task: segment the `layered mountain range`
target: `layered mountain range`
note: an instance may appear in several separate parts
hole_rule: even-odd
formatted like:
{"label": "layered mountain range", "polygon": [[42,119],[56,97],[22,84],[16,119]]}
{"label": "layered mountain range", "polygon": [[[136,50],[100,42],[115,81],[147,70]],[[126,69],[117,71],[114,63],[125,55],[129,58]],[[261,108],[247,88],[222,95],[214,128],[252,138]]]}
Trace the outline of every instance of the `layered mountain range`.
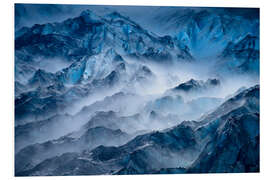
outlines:
{"label": "layered mountain range", "polygon": [[19,28],[15,33],[15,176],[122,174],[190,173],[243,172],[259,172],[259,36],[258,19],[235,15],[229,16],[223,11],[209,9],[179,11],[169,18],[170,13],[164,15],[164,9],[154,12],[151,22],[169,28],[166,35],[156,32],[130,18],[116,11],[106,14],[102,14],[89,10],[82,11],[79,15],[60,22],[52,22]]}

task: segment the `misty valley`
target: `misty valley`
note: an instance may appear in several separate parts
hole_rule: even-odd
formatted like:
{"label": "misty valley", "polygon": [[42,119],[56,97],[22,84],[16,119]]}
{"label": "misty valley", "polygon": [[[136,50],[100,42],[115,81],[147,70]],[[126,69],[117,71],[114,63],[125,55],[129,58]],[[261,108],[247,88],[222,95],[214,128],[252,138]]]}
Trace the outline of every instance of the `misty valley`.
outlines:
{"label": "misty valley", "polygon": [[[259,142],[260,138],[259,125],[260,114],[259,56],[259,8],[221,8],[106,6],[15,4],[15,11],[15,176],[42,176],[149,174],[216,173],[234,173],[259,172]],[[58,14],[65,14],[62,19],[57,19]]]}

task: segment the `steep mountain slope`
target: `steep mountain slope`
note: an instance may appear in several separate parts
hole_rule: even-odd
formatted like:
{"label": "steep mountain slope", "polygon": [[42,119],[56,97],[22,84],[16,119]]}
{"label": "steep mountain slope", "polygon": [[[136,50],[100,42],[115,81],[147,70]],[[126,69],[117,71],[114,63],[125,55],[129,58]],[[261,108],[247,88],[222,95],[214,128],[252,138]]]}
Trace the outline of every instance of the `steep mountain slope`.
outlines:
{"label": "steep mountain slope", "polygon": [[217,64],[218,68],[222,71],[231,71],[231,69],[235,70],[241,73],[254,73],[258,74],[259,72],[259,39],[257,36],[253,36],[249,34],[242,39],[241,39],[237,42],[236,43],[230,42],[224,50],[221,56],[220,55],[221,60]]}
{"label": "steep mountain slope", "polygon": [[235,114],[231,115],[223,125],[224,126],[219,127],[217,131],[214,136],[213,141],[209,142],[203,150],[198,158],[188,170],[187,172],[194,173],[209,173],[250,172],[259,172],[259,114],[253,114],[248,112],[243,114]]}
{"label": "steep mountain slope", "polygon": [[216,87],[216,89],[220,87],[220,80],[216,79],[208,79],[208,80],[204,82],[205,81],[199,81],[192,79],[189,80],[189,81],[179,84],[179,85],[171,90],[174,92],[185,93],[185,95],[189,93],[193,93],[204,92],[215,89]]}
{"label": "steep mountain slope", "polygon": [[[183,173],[236,172],[259,172],[259,85],[253,86],[259,83],[259,23],[258,10],[241,10],[218,8],[188,8],[156,7],[142,15],[150,14],[144,20],[130,15],[135,12],[127,12],[128,8],[118,6],[109,9],[103,8],[82,11],[74,17],[62,21],[42,24],[36,24],[31,27],[23,27],[15,31],[15,176],[46,175],[128,174]],[[52,14],[62,6],[51,6]],[[21,8],[19,14],[27,13]],[[41,8],[37,12],[45,10]],[[155,33],[155,28],[159,30]]]}
{"label": "steep mountain slope", "polygon": [[[71,95],[73,102],[93,93],[93,87],[98,90],[103,89],[119,81],[122,77],[128,78],[133,67],[124,59],[130,57],[137,58],[140,62],[145,59],[168,63],[180,59],[190,60],[194,58],[189,51],[191,45],[169,36],[160,37],[149,32],[133,21],[129,18],[118,13],[114,12],[103,17],[96,15],[92,11],[86,10],[81,13],[80,16],[66,20],[60,23],[51,23],[40,25],[36,25],[30,28],[23,28],[16,31],[15,48],[15,77],[21,88],[16,90],[16,120],[25,119],[34,119],[41,120],[40,116],[49,115],[41,119],[44,119],[54,115],[66,108],[66,97]],[[258,72],[259,65],[258,56],[258,37],[247,35],[247,37],[234,45],[228,44],[223,53],[222,60],[218,62],[219,69],[214,70],[214,73],[218,74],[222,73],[222,67],[230,72],[237,69],[243,72]],[[44,62],[53,63],[55,58],[59,58],[72,64],[55,73],[47,72],[40,68],[40,63]],[[194,15],[191,19],[203,28],[207,19],[215,17],[215,14],[207,11],[192,12]],[[202,37],[210,37],[205,33],[208,31],[200,31]],[[75,88],[66,87],[71,84],[76,84]],[[227,39],[222,34],[220,39]],[[250,32],[248,28],[242,32]],[[207,44],[216,44],[214,41]],[[186,26],[193,29],[193,26]],[[135,78],[131,76],[131,81]],[[227,35],[232,38],[230,33]],[[217,26],[213,24],[213,28]]]}
{"label": "steep mountain slope", "polygon": [[257,9],[246,9],[242,10],[230,8],[226,9],[222,8],[188,8],[181,10],[175,7],[162,7],[158,10],[156,10],[156,14],[152,21],[158,22],[152,24],[163,24],[161,31],[175,35],[178,41],[188,46],[196,59],[212,58],[215,56],[220,54],[230,41],[237,41],[242,38],[249,34],[253,36],[259,36],[259,23],[258,18],[259,14]]}
{"label": "steep mountain slope", "polygon": [[[16,172],[25,171],[34,167],[42,161],[51,157],[57,156],[67,152],[79,152],[85,149],[92,149],[100,145],[115,146],[121,145],[129,140],[132,137],[118,129],[114,130],[103,127],[98,127],[91,128],[84,128],[79,131],[71,133],[55,140],[51,140],[43,143],[39,143],[28,146],[19,151],[16,155],[16,159],[15,164],[16,168]],[[31,156],[28,156],[30,152]]]}
{"label": "steep mountain slope", "polygon": [[[54,57],[61,57],[68,60],[77,59],[86,55],[98,54],[110,47],[117,47],[119,52],[131,55],[141,56],[155,60],[159,60],[159,58],[169,59],[178,52],[181,54],[186,53],[186,57],[191,57],[188,52],[181,52],[181,49],[175,48],[171,37],[169,36],[159,37],[153,34],[148,33],[146,30],[128,18],[123,16],[116,12],[110,14],[104,17],[101,17],[88,10],[82,12],[80,16],[72,19],[69,19],[61,23],[51,23],[43,25],[36,25],[31,28],[22,29],[17,32],[15,43],[15,49],[19,51],[24,50],[33,56]],[[170,49],[174,49],[175,53],[171,55]]]}
{"label": "steep mountain slope", "polygon": [[[138,136],[123,146],[115,147],[107,147],[101,146],[91,151],[85,151],[81,153],[70,153],[49,159],[44,161],[29,171],[18,173],[18,175],[49,175],[86,174],[102,174],[106,173],[127,174],[136,174],[174,172],[180,173],[189,172],[259,172],[259,148],[258,144],[259,136],[259,86],[255,86],[241,92],[224,103],[214,111],[205,117],[200,121],[186,121],[175,127],[166,130],[154,132]],[[65,165],[57,162],[65,161]],[[179,169],[170,169],[181,166]]]}
{"label": "steep mountain slope", "polygon": [[[187,59],[192,58],[188,51],[183,51],[188,55],[184,56],[182,50],[176,47],[169,36],[164,37],[160,37],[150,34],[133,21],[115,12],[110,14],[105,17],[101,17],[88,10],[82,12],[80,16],[60,23],[55,23],[40,25],[36,25],[30,28],[24,28],[16,32],[15,47],[15,59],[16,63],[15,73],[16,77],[26,88],[21,94],[17,94],[16,99],[16,120],[27,119],[27,122],[32,119],[41,120],[57,114],[67,107],[67,96],[74,98],[68,99],[68,103],[73,102],[88,95],[114,85],[125,78],[131,78],[129,83],[136,81],[141,81],[138,76],[149,77],[148,73],[141,75],[137,72],[133,75],[126,71],[128,65],[131,70],[133,65],[128,64],[116,51],[126,56],[129,56],[157,61],[168,61],[177,59],[177,53],[182,54],[180,58]],[[39,65],[45,59],[51,59],[52,63],[55,58],[59,58],[72,64],[70,66],[54,73],[43,71]],[[150,73],[145,65],[140,71]],[[68,85],[76,85],[76,87],[71,87]],[[144,83],[143,81],[138,83]]]}

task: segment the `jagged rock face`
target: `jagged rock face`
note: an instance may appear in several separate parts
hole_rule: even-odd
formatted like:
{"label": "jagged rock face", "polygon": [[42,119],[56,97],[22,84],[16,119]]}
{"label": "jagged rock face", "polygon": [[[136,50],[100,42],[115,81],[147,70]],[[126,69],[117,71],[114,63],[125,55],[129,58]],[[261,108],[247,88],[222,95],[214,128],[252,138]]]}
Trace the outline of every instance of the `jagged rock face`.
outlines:
{"label": "jagged rock face", "polygon": [[[173,173],[224,172],[259,172],[259,115],[257,112],[259,107],[255,100],[258,100],[259,87],[255,86],[240,93],[227,101],[216,110],[217,111],[226,104],[246,100],[240,107],[236,107],[228,112],[224,112],[221,116],[211,120],[206,117],[207,120],[197,122],[187,121],[173,128],[159,132],[154,132],[138,136],[124,145],[117,147],[106,147],[102,146],[98,147],[92,151],[85,151],[81,153],[71,154],[65,154],[61,156],[46,160],[29,171],[22,172],[22,175],[51,175],[57,172],[61,175],[70,173],[79,174],[86,169],[90,170],[84,174],[101,174],[105,173],[128,174],[166,173],[167,172]],[[72,168],[62,169],[62,163],[55,164],[55,162],[60,162],[65,159],[68,159],[64,165]],[[84,165],[76,166],[72,163],[79,161]],[[102,162],[99,166],[91,167],[96,162]],[[211,117],[218,112],[213,111],[208,117]],[[102,173],[97,169],[103,169]],[[254,109],[249,108],[256,105]],[[182,167],[178,168],[173,169],[173,167]],[[79,160],[85,160],[84,162]]]}
{"label": "jagged rock face", "polygon": [[[71,18],[43,24],[36,24],[31,27],[24,27],[15,31],[15,176],[124,174],[204,173],[247,172],[259,172],[259,121],[260,117],[259,104],[260,92],[259,81],[259,40],[258,27],[259,19],[255,17],[249,18],[246,13],[240,14],[232,10],[202,8],[198,10],[186,8],[181,12],[169,7],[153,8],[153,15],[145,19],[152,19],[147,26],[141,26],[137,18],[128,17],[128,13],[120,13],[110,10],[99,14],[97,10],[86,10]],[[160,32],[150,32],[156,28],[152,23],[157,15],[163,15],[157,19]],[[167,27],[168,33],[161,33]],[[22,9],[15,12],[24,14]]]}
{"label": "jagged rock face", "polygon": [[199,93],[201,94],[206,93],[212,92],[213,93],[219,89],[221,84],[220,80],[218,79],[209,79],[205,81],[199,81],[192,79],[190,79],[190,80],[180,84],[177,86],[171,89],[169,92],[171,92],[175,94],[179,94],[183,96],[187,96],[191,95],[193,96]]}
{"label": "jagged rock face", "polygon": [[259,73],[259,38],[256,36],[248,35],[239,41],[235,43],[230,42],[224,50],[221,56],[221,62],[218,62],[218,66],[225,71],[230,71],[228,70],[233,69],[238,72],[245,73],[247,72],[252,73]]}
{"label": "jagged rock face", "polygon": [[[90,57],[86,56],[80,61],[72,63],[69,67],[55,73],[52,73],[39,69],[34,73],[33,77],[29,79],[22,93],[17,95],[15,102],[16,104],[15,111],[16,119],[19,121],[26,118],[39,120],[55,115],[74,102],[89,95],[89,94],[99,90],[115,87],[119,83],[126,78],[126,64],[120,55],[111,49],[105,54]],[[100,61],[101,58],[105,61]],[[23,103],[23,106],[19,105]]]}
{"label": "jagged rock face", "polygon": [[[90,150],[100,145],[113,146],[113,145],[118,146],[128,141],[131,137],[131,136],[121,131],[120,129],[114,130],[100,126],[92,128],[83,129],[79,132],[74,132],[58,139],[45,142],[40,144],[40,143],[28,146],[19,151],[16,156],[16,160],[15,164],[16,168],[16,172],[26,171],[34,167],[38,164],[49,158],[57,156],[62,154],[66,152],[79,152],[85,149]],[[28,156],[30,152],[31,156]]]}
{"label": "jagged rock face", "polygon": [[219,128],[214,137],[213,141],[209,142],[204,149],[198,158],[194,163],[188,170],[188,172],[193,173],[211,173],[215,172],[217,173],[240,172],[259,172],[259,131],[259,114],[250,114],[246,113],[248,114],[237,115],[229,117],[222,127]]}
{"label": "jagged rock face", "polygon": [[82,12],[80,16],[72,19],[69,19],[61,23],[53,23],[42,25],[36,25],[22,32],[18,31],[15,42],[15,49],[18,51],[26,51],[33,56],[56,57],[62,57],[68,60],[77,59],[86,55],[98,54],[105,51],[110,47],[115,47],[120,52],[129,55],[140,57],[140,56],[151,59],[155,61],[162,61],[171,60],[175,54],[180,53],[183,59],[192,59],[192,57],[187,50],[183,51],[180,49],[174,47],[174,42],[170,36],[160,37],[151,35],[139,25],[131,20],[115,12],[104,17],[101,17],[88,10]]}
{"label": "jagged rock face", "polygon": [[[208,58],[216,55],[221,53],[226,46],[228,42],[238,40],[236,39],[241,39],[250,33],[253,36],[259,36],[259,30],[258,28],[259,22],[256,17],[257,13],[252,12],[248,12],[248,9],[245,13],[235,16],[231,14],[233,10],[223,9],[209,9],[205,8],[193,9],[183,9],[182,11],[176,8],[172,8],[168,9],[164,8],[160,8],[160,15],[158,11],[156,17],[152,19],[164,25],[160,28],[164,32],[168,32],[172,34],[176,34],[177,41],[181,43],[182,48],[189,47],[191,54],[198,58]],[[246,17],[250,14],[254,15],[252,18]],[[161,13],[167,14],[162,16],[161,17]],[[237,9],[233,11],[237,13]]]}
{"label": "jagged rock face", "polygon": [[219,86],[220,85],[220,81],[217,79],[209,79],[205,82],[199,81],[197,81],[193,79],[192,79],[188,81],[179,85],[180,86],[175,87],[174,90],[181,91],[189,92],[192,91],[201,90],[205,88],[212,88],[212,86],[215,87],[215,86]]}

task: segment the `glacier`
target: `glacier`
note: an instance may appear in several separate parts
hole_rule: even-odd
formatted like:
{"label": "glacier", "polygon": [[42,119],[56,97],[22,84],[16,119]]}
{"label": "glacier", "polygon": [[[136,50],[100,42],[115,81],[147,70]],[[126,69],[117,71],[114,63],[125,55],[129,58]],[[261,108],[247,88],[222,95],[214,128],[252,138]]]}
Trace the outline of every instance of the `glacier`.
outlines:
{"label": "glacier", "polygon": [[168,174],[199,173],[235,173],[260,172],[260,65],[259,8],[233,8],[120,6],[15,4],[15,36],[14,75],[15,93],[14,97],[15,109],[15,176],[56,176],[77,175]]}

